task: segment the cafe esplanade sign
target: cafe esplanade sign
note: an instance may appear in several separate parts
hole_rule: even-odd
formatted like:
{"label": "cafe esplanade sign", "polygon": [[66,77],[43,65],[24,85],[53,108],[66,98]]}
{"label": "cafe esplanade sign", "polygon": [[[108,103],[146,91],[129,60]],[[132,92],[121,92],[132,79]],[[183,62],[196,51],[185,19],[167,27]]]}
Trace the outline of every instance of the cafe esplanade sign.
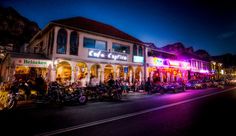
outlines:
{"label": "cafe esplanade sign", "polygon": [[49,65],[49,64],[53,63],[49,60],[47,60],[33,59],[21,58],[18,58],[14,59],[15,66],[16,65],[26,66],[31,67],[48,67]]}
{"label": "cafe esplanade sign", "polygon": [[127,61],[127,54],[123,53],[111,52],[109,52],[101,50],[95,50],[89,49],[88,52],[88,57],[90,58],[94,58],[105,59],[114,60]]}

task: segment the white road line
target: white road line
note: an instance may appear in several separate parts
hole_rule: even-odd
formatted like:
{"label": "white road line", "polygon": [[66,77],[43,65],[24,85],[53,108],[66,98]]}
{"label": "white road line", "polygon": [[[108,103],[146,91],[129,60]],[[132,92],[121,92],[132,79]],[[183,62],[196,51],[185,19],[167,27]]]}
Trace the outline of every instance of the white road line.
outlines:
{"label": "white road line", "polygon": [[236,87],[234,87],[232,88],[226,89],[226,90],[213,93],[201,96],[195,98],[189,99],[174,103],[165,105],[158,107],[145,110],[137,112],[126,114],[118,116],[105,119],[100,120],[87,123],[83,124],[77,125],[70,127],[60,129],[47,132],[34,135],[37,136],[49,136],[63,133],[75,130],[80,129],[97,125],[110,122],[115,121],[122,119],[131,117],[147,113],[163,109],[171,107],[182,104],[194,101],[211,96],[222,93],[235,89]]}

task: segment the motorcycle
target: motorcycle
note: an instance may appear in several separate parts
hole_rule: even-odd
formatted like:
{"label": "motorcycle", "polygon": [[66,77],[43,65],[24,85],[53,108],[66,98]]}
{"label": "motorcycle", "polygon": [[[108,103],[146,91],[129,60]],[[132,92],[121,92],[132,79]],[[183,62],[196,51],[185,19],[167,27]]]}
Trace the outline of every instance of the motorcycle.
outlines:
{"label": "motorcycle", "polygon": [[88,99],[87,100],[87,96],[85,94],[84,90],[81,88],[71,86],[67,86],[66,88],[65,86],[65,91],[63,95],[63,99],[64,103],[73,103],[86,104]]}
{"label": "motorcycle", "polygon": [[49,86],[47,94],[45,94],[37,95],[35,102],[37,104],[52,104],[59,105],[61,106],[64,102],[63,96],[64,92],[64,88],[56,82],[53,82],[49,84]]}
{"label": "motorcycle", "polygon": [[122,99],[122,92],[121,87],[115,86],[111,87],[103,85],[100,85],[98,88],[97,92],[98,96],[98,99],[102,101],[106,99],[110,100],[114,100],[119,101]]}

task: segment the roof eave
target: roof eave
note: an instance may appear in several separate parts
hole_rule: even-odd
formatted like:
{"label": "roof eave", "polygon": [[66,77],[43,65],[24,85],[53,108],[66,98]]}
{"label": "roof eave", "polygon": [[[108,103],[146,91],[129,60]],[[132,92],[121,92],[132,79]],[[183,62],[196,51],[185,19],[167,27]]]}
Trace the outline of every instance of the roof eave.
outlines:
{"label": "roof eave", "polygon": [[54,22],[49,23],[52,24],[60,26],[67,27],[68,27],[68,28],[77,30],[93,34],[102,35],[100,36],[108,37],[114,39],[123,41],[132,43],[139,44],[144,46],[144,44],[141,40],[141,42],[133,41],[125,39],[124,39],[117,37],[104,34],[95,32],[82,29],[71,26],[66,25]]}

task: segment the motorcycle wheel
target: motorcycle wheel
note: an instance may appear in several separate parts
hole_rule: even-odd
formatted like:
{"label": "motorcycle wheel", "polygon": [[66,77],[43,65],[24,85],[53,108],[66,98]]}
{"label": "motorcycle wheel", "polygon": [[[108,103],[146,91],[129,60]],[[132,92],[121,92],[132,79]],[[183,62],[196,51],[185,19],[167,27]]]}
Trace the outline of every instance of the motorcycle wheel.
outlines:
{"label": "motorcycle wheel", "polygon": [[6,104],[7,104],[6,107],[7,110],[11,110],[15,108],[17,103],[17,101],[15,100],[11,100],[9,99]]}
{"label": "motorcycle wheel", "polygon": [[86,104],[87,102],[87,97],[83,95],[79,97],[79,103],[82,104]]}

